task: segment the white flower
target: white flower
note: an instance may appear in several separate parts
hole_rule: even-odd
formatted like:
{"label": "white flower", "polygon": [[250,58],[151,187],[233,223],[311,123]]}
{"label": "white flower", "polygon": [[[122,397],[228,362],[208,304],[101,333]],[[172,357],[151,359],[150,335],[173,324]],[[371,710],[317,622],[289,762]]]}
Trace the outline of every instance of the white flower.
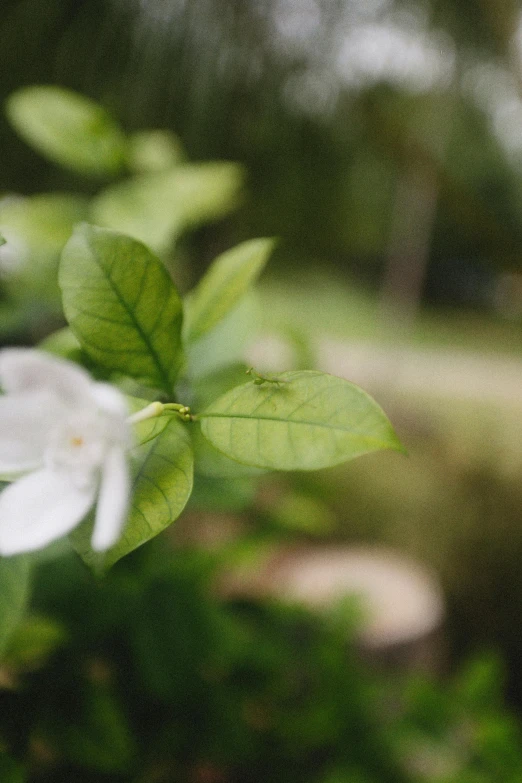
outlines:
{"label": "white flower", "polygon": [[5,393],[0,399],[0,475],[20,476],[0,494],[0,555],[10,555],[39,549],[71,531],[85,516],[97,500],[94,529],[91,542],[93,549],[104,552],[119,539],[128,508],[130,482],[125,452],[132,443],[131,429],[127,419],[128,413],[124,397],[110,384],[94,382],[85,371],[75,364],[29,349],[5,349],[0,351],[0,383]]}

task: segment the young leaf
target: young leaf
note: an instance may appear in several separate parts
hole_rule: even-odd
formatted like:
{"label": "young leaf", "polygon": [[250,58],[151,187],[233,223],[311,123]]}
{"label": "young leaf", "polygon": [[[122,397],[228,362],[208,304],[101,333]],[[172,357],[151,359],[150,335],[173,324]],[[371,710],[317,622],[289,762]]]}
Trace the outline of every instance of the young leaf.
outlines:
{"label": "young leaf", "polygon": [[0,206],[0,223],[2,234],[18,246],[21,242],[35,255],[57,257],[59,253],[70,236],[75,224],[84,219],[87,213],[88,200],[82,196],[52,192],[26,197],[17,196],[4,199]]}
{"label": "young leaf", "polygon": [[222,218],[238,205],[240,193],[244,179],[244,170],[240,164],[228,161],[193,163],[177,167],[176,196],[179,207],[181,223],[184,229],[190,228]]}
{"label": "young leaf", "polygon": [[115,546],[105,553],[94,552],[90,545],[92,530],[92,520],[88,520],[73,531],[70,537],[74,547],[87,564],[96,569],[107,569],[121,558],[158,534],[179,517],[191,494],[193,481],[193,457],[189,434],[186,425],[172,417],[159,436],[135,448],[132,453],[133,493],[131,509],[122,537]]}
{"label": "young leaf", "polygon": [[60,303],[60,298],[57,281],[57,271],[60,254],[76,223],[86,218],[88,199],[70,194],[54,193],[47,193],[24,198],[20,197],[4,199],[0,207],[0,228],[10,245],[5,249],[10,251],[9,263],[4,263],[4,283],[12,297],[21,300],[28,298]]}
{"label": "young leaf", "polygon": [[261,468],[280,470],[310,470],[332,466],[368,452],[388,448],[402,450],[401,445],[382,409],[362,389],[343,379],[316,371],[293,371],[270,377],[272,382],[260,383],[252,382],[235,388],[218,399],[200,414],[202,432],[215,447],[234,460]]}
{"label": "young leaf", "polygon": [[88,354],[100,365],[110,370],[120,372],[171,392],[183,359],[180,342],[182,314],[180,298],[166,270],[160,261],[140,242],[112,231],[82,223],[77,229],[63,250],[58,281],[62,289],[64,312],[72,330]]}
{"label": "young leaf", "polygon": [[16,556],[18,557],[0,558],[0,657],[4,654],[6,647],[13,632],[22,618],[29,594],[29,579],[30,573],[29,560],[28,556]]}
{"label": "young leaf", "polygon": [[[242,361],[234,361],[202,376],[197,376],[192,380],[192,385],[194,397],[192,402],[195,409],[202,410],[231,389],[242,384],[248,383],[252,380],[247,371],[247,365]],[[244,326],[243,322],[235,326]],[[225,335],[230,339],[233,335]]]}
{"label": "young leaf", "polygon": [[179,228],[179,217],[174,196],[170,191],[175,174],[162,172],[158,174],[142,174],[122,181],[108,187],[93,199],[91,206],[91,218],[94,223],[119,231],[142,242],[160,255],[166,252]]}
{"label": "young leaf", "polygon": [[173,167],[182,162],[184,158],[184,152],[180,140],[171,130],[148,130],[134,133],[129,137],[129,165],[135,172],[140,173],[160,172]]}
{"label": "young leaf", "polygon": [[242,181],[242,170],[237,164],[226,162],[218,163],[182,164],[163,172],[142,174],[125,180],[107,188],[94,199],[92,205],[92,216],[93,222],[122,232],[142,241],[160,254],[166,252],[174,241],[183,231],[221,217],[226,214],[235,206]]}
{"label": "young leaf", "polygon": [[118,174],[123,165],[126,152],[126,141],[124,135],[111,117],[100,105],[81,95],[58,86],[30,86],[18,90],[7,99],[6,111],[10,122],[26,142],[45,156],[67,168],[84,175],[101,176]]}
{"label": "young leaf", "polygon": [[[218,371],[234,362],[238,363],[243,361],[247,346],[254,341],[259,331],[260,309],[256,290],[250,290],[240,300],[211,331],[207,333],[197,340],[185,344],[186,361],[186,369],[187,375],[192,381],[205,383],[210,374]],[[231,383],[228,388],[233,387],[236,383]],[[211,399],[215,399],[219,395],[215,394]],[[249,379],[244,375],[245,382]]]}
{"label": "young leaf", "polygon": [[185,336],[187,341],[196,340],[211,330],[233,309],[257,278],[264,267],[274,246],[273,239],[255,239],[244,242],[220,255],[213,263],[210,268],[194,290],[190,293],[185,302],[186,321]]}

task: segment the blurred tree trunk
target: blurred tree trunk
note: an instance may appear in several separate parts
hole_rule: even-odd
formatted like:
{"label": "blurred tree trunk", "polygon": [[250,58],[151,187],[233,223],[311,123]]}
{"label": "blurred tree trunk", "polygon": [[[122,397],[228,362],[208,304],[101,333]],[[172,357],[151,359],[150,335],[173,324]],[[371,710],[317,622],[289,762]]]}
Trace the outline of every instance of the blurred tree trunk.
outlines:
{"label": "blurred tree trunk", "polygon": [[406,144],[399,175],[391,219],[390,235],[380,299],[379,316],[383,335],[395,342],[401,342],[409,339],[420,307],[430,254],[440,188],[440,175],[443,168],[445,153],[452,132],[453,116],[458,99],[457,86],[458,80],[454,76],[453,83],[444,95],[433,95],[429,113],[429,127],[412,134],[411,145]]}
{"label": "blurred tree trunk", "polygon": [[430,251],[432,231],[435,217],[439,190],[437,171],[426,161],[411,160],[405,165],[398,182],[391,223],[391,233],[387,255],[386,268],[381,291],[380,316],[382,327],[386,334],[391,332],[394,338],[403,339],[410,335],[421,300]]}

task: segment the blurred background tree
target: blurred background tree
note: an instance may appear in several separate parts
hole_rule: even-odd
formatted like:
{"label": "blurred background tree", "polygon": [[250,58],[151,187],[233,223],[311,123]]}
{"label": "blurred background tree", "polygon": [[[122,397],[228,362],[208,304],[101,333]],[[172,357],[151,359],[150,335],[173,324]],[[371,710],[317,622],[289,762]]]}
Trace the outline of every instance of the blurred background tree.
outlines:
{"label": "blurred background tree", "polygon": [[[281,263],[331,263],[375,287],[384,282],[384,290],[416,301],[423,292],[435,301],[488,305],[497,269],[518,269],[522,241],[519,173],[521,154],[520,54],[517,43],[519,3],[479,0],[432,2],[399,0],[267,0],[263,2],[132,0],[97,0],[93,2],[6,0],[0,31],[1,98],[23,84],[52,83],[68,86],[103,102],[129,130],[167,126],[178,133],[191,159],[227,159],[245,162],[250,178],[247,201],[226,229],[237,238],[263,233],[279,235],[285,240]],[[87,187],[45,164],[16,138],[3,117],[0,127],[1,153],[0,188],[25,192],[66,186]]]}

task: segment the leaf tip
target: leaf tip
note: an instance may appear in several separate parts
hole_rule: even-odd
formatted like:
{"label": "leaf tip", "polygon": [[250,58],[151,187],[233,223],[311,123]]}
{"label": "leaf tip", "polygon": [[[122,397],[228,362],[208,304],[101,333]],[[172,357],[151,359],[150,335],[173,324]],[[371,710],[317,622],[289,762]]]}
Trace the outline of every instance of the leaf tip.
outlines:
{"label": "leaf tip", "polygon": [[409,452],[397,435],[394,429],[391,427],[391,440],[389,448],[392,450],[402,454],[407,457],[409,457]]}

